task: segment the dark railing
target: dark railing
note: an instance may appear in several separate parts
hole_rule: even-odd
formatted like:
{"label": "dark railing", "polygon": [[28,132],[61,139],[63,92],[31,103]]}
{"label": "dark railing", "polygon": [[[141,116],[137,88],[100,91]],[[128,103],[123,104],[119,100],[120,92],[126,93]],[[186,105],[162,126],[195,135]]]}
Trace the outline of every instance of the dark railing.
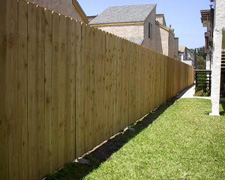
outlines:
{"label": "dark railing", "polygon": [[195,74],[196,88],[196,94],[198,94],[206,96],[210,96],[211,90],[211,70],[195,70]]}

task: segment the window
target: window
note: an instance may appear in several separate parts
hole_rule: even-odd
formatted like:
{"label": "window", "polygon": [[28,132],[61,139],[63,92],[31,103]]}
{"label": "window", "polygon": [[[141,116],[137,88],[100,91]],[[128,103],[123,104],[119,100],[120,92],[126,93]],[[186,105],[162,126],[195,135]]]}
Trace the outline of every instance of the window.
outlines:
{"label": "window", "polygon": [[152,39],[152,32],[153,34],[152,29],[152,25],[149,21],[148,34],[148,38]]}

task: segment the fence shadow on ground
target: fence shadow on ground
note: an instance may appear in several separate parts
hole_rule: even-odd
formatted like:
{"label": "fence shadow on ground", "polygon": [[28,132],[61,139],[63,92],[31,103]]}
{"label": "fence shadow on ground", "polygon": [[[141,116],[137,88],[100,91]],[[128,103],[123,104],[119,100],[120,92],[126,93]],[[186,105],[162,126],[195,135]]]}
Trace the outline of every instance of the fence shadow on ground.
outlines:
{"label": "fence shadow on ground", "polygon": [[82,179],[91,172],[95,169],[96,169],[103,163],[108,160],[110,160],[112,154],[116,152],[121,148],[130,140],[136,136],[146,128],[150,125],[174,103],[180,96],[186,92],[189,88],[182,92],[176,97],[170,100],[159,107],[159,108],[152,112],[147,115],[142,121],[138,121],[137,123],[132,125],[128,128],[125,130],[121,132],[116,136],[112,138],[102,145],[87,155],[80,159],[76,162],[66,164],[64,167],[57,172],[51,175],[47,176],[46,180],[73,180]]}

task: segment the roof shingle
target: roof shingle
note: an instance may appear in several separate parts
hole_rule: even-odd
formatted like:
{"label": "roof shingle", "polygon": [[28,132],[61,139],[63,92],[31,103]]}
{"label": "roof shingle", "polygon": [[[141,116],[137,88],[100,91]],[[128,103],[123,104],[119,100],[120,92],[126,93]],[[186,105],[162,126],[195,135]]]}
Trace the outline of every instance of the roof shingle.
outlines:
{"label": "roof shingle", "polygon": [[110,7],[90,22],[89,24],[102,24],[119,23],[136,22],[145,21],[145,20],[156,6],[155,4],[149,4],[147,5],[138,5],[120,6]]}

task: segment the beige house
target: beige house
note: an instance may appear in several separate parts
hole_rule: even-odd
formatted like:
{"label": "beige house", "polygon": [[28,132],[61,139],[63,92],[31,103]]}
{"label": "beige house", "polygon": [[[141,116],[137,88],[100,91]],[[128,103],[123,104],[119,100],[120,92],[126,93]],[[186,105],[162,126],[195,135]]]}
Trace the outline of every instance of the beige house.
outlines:
{"label": "beige house", "polygon": [[96,27],[103,30],[116,35],[120,37],[122,37],[135,43],[152,49],[155,50],[155,41],[156,43],[155,34],[155,29],[156,9],[156,5],[155,5],[149,4],[151,5],[139,5],[121,6],[111,7],[107,9],[102,13],[91,21],[89,24],[94,27]]}
{"label": "beige house", "polygon": [[174,54],[175,58],[179,59],[179,38],[177,37],[174,38],[174,44],[175,42],[174,47]]}
{"label": "beige house", "polygon": [[191,66],[194,66],[195,58],[194,52],[191,51],[191,50],[184,46],[179,46],[179,57],[180,61],[187,64]]}
{"label": "beige house", "polygon": [[156,34],[156,38],[157,40],[155,46],[156,51],[160,52],[165,55],[171,57],[178,59],[178,53],[179,39],[177,38],[175,38],[174,29],[168,28],[166,25],[166,23],[165,18],[163,14],[157,14],[156,17],[156,24],[155,28]]}
{"label": "beige house", "polygon": [[88,21],[87,17],[85,13],[81,7],[77,0],[53,0],[55,1],[49,0],[26,0],[26,1],[35,3],[36,4],[42,7],[44,7],[51,10],[64,15],[85,23],[86,23],[87,25]]}
{"label": "beige house", "polygon": [[105,31],[126,39],[131,41],[137,44],[145,46],[165,55],[178,59],[178,39],[174,37],[174,30],[167,27],[166,26],[164,15],[156,15],[156,4],[150,4],[148,5],[139,5],[121,6],[111,7],[107,9],[97,17],[90,21],[90,26],[96,27]]}

